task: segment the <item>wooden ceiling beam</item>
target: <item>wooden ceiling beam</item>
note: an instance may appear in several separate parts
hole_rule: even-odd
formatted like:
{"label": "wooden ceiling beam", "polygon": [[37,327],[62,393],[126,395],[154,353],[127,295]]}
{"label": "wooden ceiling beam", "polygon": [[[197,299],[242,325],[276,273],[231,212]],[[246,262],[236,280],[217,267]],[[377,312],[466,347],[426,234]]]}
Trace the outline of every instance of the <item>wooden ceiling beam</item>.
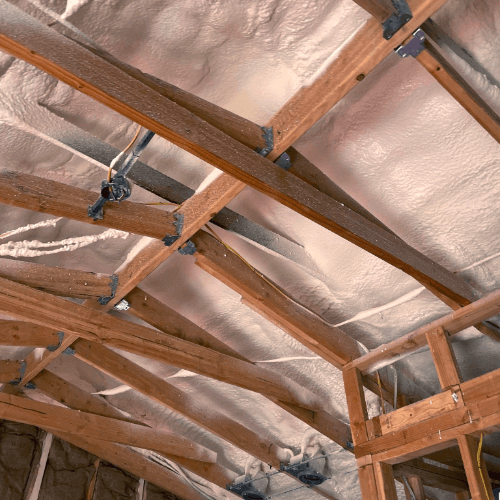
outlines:
{"label": "wooden ceiling beam", "polygon": [[0,394],[0,418],[36,426],[41,428],[81,435],[94,439],[147,449],[158,452],[211,463],[216,461],[216,453],[175,434],[111,418],[64,408],[7,394]]}
{"label": "wooden ceiling beam", "polygon": [[39,326],[32,323],[14,320],[0,320],[0,345],[20,347],[28,346],[33,347],[38,347],[57,346],[59,342],[59,338],[56,332],[52,329]]}
{"label": "wooden ceiling beam", "polygon": [[[167,334],[175,336],[196,344],[205,346],[225,354],[236,357],[245,361],[249,361],[248,359],[195,324],[142,290],[137,288],[125,297],[130,307],[128,312]],[[318,409],[313,411],[305,409],[299,406],[283,402],[276,398],[269,397],[270,400],[293,415],[346,449],[350,449],[352,441],[350,429],[348,425],[334,417],[324,410]]]}
{"label": "wooden ceiling beam", "polygon": [[311,410],[322,409],[324,404],[319,397],[292,381],[275,373],[252,364],[214,351],[169,335],[165,335],[155,330],[108,315],[31,288],[0,278],[0,311],[48,327],[64,331],[69,337],[76,336],[99,342],[154,359],[259,393]]}
{"label": "wooden ceiling beam", "polygon": [[[133,423],[141,425],[146,425],[142,422],[127,418],[118,409],[106,402],[106,400],[97,396],[90,394],[76,386],[59,377],[48,370],[44,370],[33,379],[37,389],[56,401],[65,405],[74,410],[84,412]],[[203,478],[223,488],[228,484],[232,483],[238,474],[225,468],[218,464],[161,453],[166,458],[172,460]]]}
{"label": "wooden ceiling beam", "polygon": [[388,1],[380,0],[355,0],[353,1],[369,13],[380,23],[386,21],[388,17],[395,12],[393,7],[389,3]]}
{"label": "wooden ceiling beam", "polygon": [[16,381],[21,379],[22,373],[22,362],[18,361],[10,360],[0,360],[0,383],[7,383]]}
{"label": "wooden ceiling beam", "polygon": [[420,349],[425,348],[427,344],[426,334],[442,327],[451,336],[486,319],[493,317],[500,312],[500,290],[490,294],[479,300],[447,315],[406,335],[387,344],[380,346],[369,353],[348,363],[344,368],[346,370],[354,367],[358,369],[364,374],[373,372],[404,358]]}
{"label": "wooden ceiling beam", "polygon": [[0,258],[0,277],[60,296],[79,298],[95,298],[109,296],[111,291],[110,288],[111,276],[104,274],[98,274],[91,272],[48,266],[32,262],[28,262],[4,258]]}
{"label": "wooden ceiling beam", "polygon": [[107,203],[105,207],[105,215],[103,219],[94,220],[87,215],[88,206],[93,204],[98,198],[99,194],[50,180],[17,171],[3,170],[0,174],[0,203],[66,218],[102,227],[106,227],[141,235],[161,240],[167,236],[177,236],[176,220],[173,214],[138,203],[126,201],[118,203]]}
{"label": "wooden ceiling beam", "polygon": [[[224,192],[233,191],[226,199],[231,199],[243,189],[242,181],[247,183],[282,203],[422,281],[427,283],[462,304],[476,299],[475,293],[465,281],[449,272],[407,245],[401,240],[293,176],[204,121],[80,46],[46,27],[3,0],[0,4],[0,48],[31,63],[158,134],[168,140],[235,177],[241,182],[229,181]],[[422,16],[424,12],[436,10],[428,4],[438,7],[444,0],[437,1],[423,0],[416,6]]]}

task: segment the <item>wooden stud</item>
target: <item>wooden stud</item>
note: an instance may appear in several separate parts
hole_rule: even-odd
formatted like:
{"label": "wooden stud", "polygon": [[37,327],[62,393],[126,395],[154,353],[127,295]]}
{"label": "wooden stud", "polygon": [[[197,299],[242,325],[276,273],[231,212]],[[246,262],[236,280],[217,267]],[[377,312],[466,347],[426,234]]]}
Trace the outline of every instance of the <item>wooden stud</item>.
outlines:
{"label": "wooden stud", "polygon": [[378,495],[377,486],[375,476],[374,467],[371,463],[370,465],[359,467],[358,471],[361,493],[362,500],[378,500],[379,496]]}
{"label": "wooden stud", "polygon": [[444,328],[450,336],[493,316],[500,312],[500,289],[466,306],[387,344],[380,346],[369,353],[347,364],[343,369],[357,368],[364,374],[375,371],[409,355],[427,344],[426,334],[440,327]]}
{"label": "wooden stud", "polygon": [[[403,241],[360,216],[272,163],[192,114],[83,48],[39,23],[6,2],[1,2],[0,7],[1,16],[0,33],[0,48],[33,64],[57,78],[89,95],[193,154],[268,195],[292,209],[329,229],[418,279],[430,284],[460,303],[465,304],[477,298],[473,289],[461,278],[446,270],[407,245]],[[426,5],[422,11],[434,11],[434,6],[445,0],[432,1],[432,9],[428,4],[430,0],[420,0],[417,10]],[[236,192],[229,197],[234,196],[243,188],[237,184],[232,186]],[[415,13],[413,21],[424,13]]]}
{"label": "wooden stud", "polygon": [[32,462],[32,467],[30,472],[30,476],[28,480],[28,484],[24,492],[22,500],[38,500],[40,491],[53,439],[53,433],[43,433],[45,434],[42,440],[37,460]]}
{"label": "wooden stud", "polygon": [[13,346],[17,346],[46,347],[50,345],[58,346],[59,338],[56,332],[50,328],[46,328],[26,322],[9,320],[0,320],[0,345]]}
{"label": "wooden stud", "polygon": [[500,142],[500,118],[493,110],[442,55],[432,44],[426,41],[425,48],[415,59],[453,96],[489,134],[498,142]]}
{"label": "wooden stud", "polygon": [[174,434],[119,420],[88,413],[81,412],[6,394],[0,394],[0,414],[1,418],[62,432],[69,432],[100,440],[144,448],[163,453],[211,463],[217,461],[215,453],[187,439]]}
{"label": "wooden stud", "polygon": [[479,440],[473,436],[467,435],[459,435],[457,438],[467,477],[472,500],[494,500],[493,490],[489,478],[488,473],[481,455],[481,466],[478,465],[478,460],[477,456],[478,452]]}
{"label": "wooden stud", "polygon": [[368,435],[365,423],[368,419],[365,397],[360,372],[356,369],[352,369],[343,372],[344,385],[353,440],[355,446],[364,443],[368,440]]}
{"label": "wooden stud", "polygon": [[391,465],[381,462],[374,462],[373,466],[374,470],[377,487],[378,495],[378,500],[398,500],[396,491],[394,478]]}
{"label": "wooden stud", "polygon": [[426,333],[426,337],[442,389],[445,390],[453,386],[459,385],[462,381],[456,358],[447,333],[445,329],[441,326]]}
{"label": "wooden stud", "polygon": [[407,500],[426,500],[426,496],[423,483],[421,478],[417,476],[409,476],[407,479],[410,487],[415,498],[413,498],[405,485],[405,493]]}

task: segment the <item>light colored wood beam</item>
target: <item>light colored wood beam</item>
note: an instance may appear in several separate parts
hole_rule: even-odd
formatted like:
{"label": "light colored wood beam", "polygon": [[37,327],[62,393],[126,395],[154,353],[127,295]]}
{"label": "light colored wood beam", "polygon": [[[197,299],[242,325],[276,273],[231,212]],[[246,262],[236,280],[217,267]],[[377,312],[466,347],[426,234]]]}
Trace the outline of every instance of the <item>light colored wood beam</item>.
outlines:
{"label": "light colored wood beam", "polygon": [[147,357],[165,362],[181,368],[247,389],[274,398],[309,409],[323,409],[324,404],[319,397],[292,381],[275,373],[247,362],[231,357],[169,335],[162,334],[156,330],[132,323],[88,308],[31,288],[0,278],[0,311],[46,326],[60,329],[68,334],[96,341]]}
{"label": "light colored wood beam", "polygon": [[[237,358],[248,362],[248,359],[181,315],[142,290],[137,288],[125,297],[130,306],[128,312],[164,332],[194,343]],[[283,402],[275,398],[268,398],[273,402],[345,448],[349,447],[352,440],[349,426],[334,417],[325,411],[320,409],[312,411],[293,404]]]}
{"label": "light colored wood beam", "polygon": [[0,360],[0,383],[8,383],[17,380],[19,380],[22,374],[21,372],[22,364],[20,361],[8,360]]}
{"label": "light colored wood beam", "polygon": [[268,122],[267,126],[273,126],[275,134],[275,147],[269,158],[273,160],[299,138],[330,109],[352,89],[358,84],[383,60],[424,22],[445,4],[446,0],[407,0],[414,18],[409,22],[389,40],[385,40],[382,36],[382,27],[379,21],[370,18],[343,49],[334,61],[311,82],[292,97],[280,111]]}
{"label": "light colored wood beam", "polygon": [[53,329],[41,327],[32,323],[13,320],[0,320],[0,345],[12,346],[16,346],[46,347],[50,345],[58,346],[59,341],[58,335]]}
{"label": "light colored wood beam", "polygon": [[99,344],[90,343],[84,340],[79,340],[74,345],[76,357],[134,389],[164,406],[183,415],[206,429],[263,461],[275,467],[279,468],[282,461],[286,459],[287,453],[277,444],[262,438],[255,433],[216,410],[202,405],[186,393],[135,364],[124,357]]}
{"label": "light colored wood beam", "polygon": [[[75,410],[134,423],[141,425],[145,425],[144,423],[124,417],[122,413],[103,399],[99,397],[89,394],[65,380],[46,370],[44,370],[33,380],[36,385],[36,388],[53,399]],[[228,484],[232,483],[238,474],[227,469],[216,463],[211,463],[162,453],[162,455],[203,478],[223,488]]]}
{"label": "light colored wood beam", "polygon": [[176,219],[173,214],[141,204],[128,201],[123,201],[119,203],[107,203],[104,208],[105,214],[103,219],[94,220],[87,216],[87,207],[97,200],[99,194],[50,180],[16,171],[3,170],[0,174],[0,203],[26,209],[50,214],[94,225],[116,229],[161,240],[165,237],[177,235]]}
{"label": "light colored wood beam", "polygon": [[[116,110],[168,140],[282,203],[422,281],[428,283],[460,303],[466,303],[476,298],[475,293],[465,281],[449,272],[398,239],[297,178],[288,174],[265,158],[251,151],[243,145],[159,94],[90,52],[39,23],[6,2],[1,2],[0,7],[1,16],[0,33],[0,48],[37,66],[43,70]],[[234,197],[243,187],[239,185],[231,185],[235,190]],[[430,2],[422,0],[417,8]]]}
{"label": "light colored wood beam", "polygon": [[[473,500],[494,500],[493,490],[489,479],[488,472],[484,464],[481,453],[478,454],[479,448],[479,440],[473,436],[467,435],[459,435],[457,438],[465,469],[467,475],[470,492]],[[478,462],[479,458],[480,466]]]}
{"label": "light colored wood beam", "polygon": [[368,420],[367,410],[363,386],[359,370],[355,369],[343,371],[344,386],[346,397],[353,440],[355,446],[364,443],[368,441],[368,435],[365,422]]}
{"label": "light colored wood beam", "polygon": [[500,142],[500,118],[493,110],[466,81],[458,72],[429,41],[425,41],[425,49],[415,58],[465,109],[497,142]]}
{"label": "light colored wood beam", "polygon": [[96,298],[110,295],[110,289],[111,275],[99,274],[91,272],[48,266],[32,262],[26,262],[12,259],[0,258],[0,277],[38,289],[46,291],[55,295],[78,298]]}
{"label": "light colored wood beam", "polygon": [[442,389],[445,390],[454,386],[458,386],[462,381],[456,358],[447,333],[443,327],[439,327],[426,333],[426,337]]}
{"label": "light colored wood beam", "polygon": [[187,439],[174,434],[119,420],[88,413],[81,412],[6,394],[0,394],[0,414],[1,418],[49,429],[60,432],[67,432],[88,437],[92,439],[138,447],[168,454],[211,463],[217,461],[215,453]]}
{"label": "light colored wood beam", "polygon": [[369,373],[393,363],[426,346],[427,342],[426,334],[440,327],[444,328],[450,336],[493,316],[500,312],[500,290],[488,295],[473,303],[466,306],[387,344],[380,346],[369,353],[347,364],[344,369],[356,367],[363,373]]}
{"label": "light colored wood beam", "polygon": [[375,474],[376,484],[377,484],[378,498],[380,500],[398,500],[398,497],[396,491],[394,478],[391,465],[381,462],[375,462],[373,465]]}
{"label": "light colored wood beam", "polygon": [[43,437],[39,451],[39,455],[36,459],[32,461],[32,466],[28,483],[24,491],[23,498],[22,500],[38,500],[43,478],[48,460],[49,453],[52,445],[53,437],[53,433],[45,433],[44,437]]}

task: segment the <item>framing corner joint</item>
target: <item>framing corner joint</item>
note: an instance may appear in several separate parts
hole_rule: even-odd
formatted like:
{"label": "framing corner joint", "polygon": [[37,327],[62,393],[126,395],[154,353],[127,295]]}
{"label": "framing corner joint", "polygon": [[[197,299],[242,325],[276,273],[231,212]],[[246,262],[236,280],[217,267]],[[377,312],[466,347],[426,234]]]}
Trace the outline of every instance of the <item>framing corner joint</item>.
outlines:
{"label": "framing corner joint", "polygon": [[260,155],[266,157],[274,148],[274,137],[273,126],[269,127],[261,127],[263,132],[262,137],[264,138],[266,145],[264,148],[256,148],[256,152]]}
{"label": "framing corner joint", "polygon": [[46,347],[46,350],[50,352],[54,352],[58,350],[61,345],[64,338],[64,332],[60,331],[57,332],[57,333],[59,340],[58,344],[56,345],[50,345]]}
{"label": "framing corner joint", "polygon": [[397,31],[398,31],[412,19],[413,17],[411,10],[406,0],[392,0],[392,4],[396,10],[387,20],[382,23],[383,30],[383,39],[390,40]]}
{"label": "framing corner joint", "polygon": [[184,214],[180,213],[174,213],[174,218],[176,219],[173,223],[176,229],[177,235],[169,235],[165,236],[162,240],[166,246],[170,246],[174,244],[179,238],[182,234],[182,232],[184,221]]}

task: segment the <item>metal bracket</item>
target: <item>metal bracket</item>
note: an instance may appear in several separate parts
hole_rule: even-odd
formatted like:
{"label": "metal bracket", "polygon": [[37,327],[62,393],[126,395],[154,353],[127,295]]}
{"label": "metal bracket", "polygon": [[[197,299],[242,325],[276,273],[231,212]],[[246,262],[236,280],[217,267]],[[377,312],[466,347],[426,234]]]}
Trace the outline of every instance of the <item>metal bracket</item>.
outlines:
{"label": "metal bracket", "polygon": [[411,11],[406,1],[407,0],[392,0],[392,3],[397,13],[393,13],[382,25],[384,29],[383,35],[384,39],[388,40],[407,23],[411,20],[413,16]]}
{"label": "metal bracket", "polygon": [[129,308],[130,310],[130,305],[127,300],[123,299],[122,298],[114,307],[114,309],[120,311],[127,311]]}
{"label": "metal bracket", "polygon": [[262,137],[263,137],[266,143],[266,147],[262,148],[256,148],[256,152],[260,155],[266,157],[274,148],[274,138],[273,127],[261,127],[263,131]]}
{"label": "metal bracket", "polygon": [[177,235],[169,235],[165,236],[162,240],[164,242],[165,246],[171,246],[181,236],[183,227],[184,219],[184,215],[182,214],[175,213],[174,216],[176,220],[174,222],[174,226],[176,227]]}
{"label": "metal bracket", "polygon": [[19,385],[23,378],[25,374],[27,366],[27,362],[26,361],[22,361],[20,365],[19,372],[19,377],[9,382],[9,384],[15,386]]}
{"label": "metal bracket", "polygon": [[405,58],[409,56],[416,57],[421,53],[424,49],[425,34],[421,28],[418,28],[413,34],[412,38],[407,44],[401,45],[394,50],[400,57]]}
{"label": "metal bracket", "polygon": [[286,466],[282,464],[280,470],[292,475],[297,478],[303,483],[307,485],[312,488],[320,485],[329,479],[325,476],[315,470],[311,467],[310,460],[304,460],[304,461]]}
{"label": "metal bracket", "polygon": [[30,382],[26,383],[24,387],[27,389],[33,390],[37,388],[36,384],[30,381]]}
{"label": "metal bracket", "polygon": [[286,152],[283,152],[274,162],[275,164],[281,168],[287,171],[291,168],[292,165],[290,157]]}
{"label": "metal bracket", "polygon": [[93,205],[89,205],[87,215],[94,220],[103,219],[104,215],[103,208],[107,201],[115,201],[119,202],[131,197],[131,190],[128,181],[122,176],[118,174],[109,183],[107,180],[103,180],[101,184],[101,194],[97,201]]}
{"label": "metal bracket", "polygon": [[63,352],[63,354],[69,355],[73,356],[76,352],[73,348],[69,347],[67,347]]}
{"label": "metal bracket", "polygon": [[195,254],[197,250],[195,244],[190,240],[188,240],[183,246],[178,249],[179,253],[182,255],[193,255]]}
{"label": "metal bracket", "polygon": [[58,334],[59,341],[58,345],[50,345],[46,347],[46,350],[50,352],[55,352],[61,345],[64,338],[65,333],[60,331],[56,333]]}
{"label": "metal bracket", "polygon": [[252,481],[247,481],[242,483],[234,484],[228,484],[226,487],[227,490],[235,494],[240,496],[246,500],[266,500],[267,498],[264,494],[255,488]]}
{"label": "metal bracket", "polygon": [[101,305],[105,305],[109,303],[115,296],[116,291],[119,279],[118,276],[113,274],[112,276],[111,274],[111,280],[109,284],[110,288],[111,288],[111,292],[110,296],[103,296],[98,298],[98,301]]}
{"label": "metal bracket", "polygon": [[346,447],[344,447],[348,450],[352,450],[350,451],[354,450],[354,446],[353,442],[349,441],[346,442]]}

